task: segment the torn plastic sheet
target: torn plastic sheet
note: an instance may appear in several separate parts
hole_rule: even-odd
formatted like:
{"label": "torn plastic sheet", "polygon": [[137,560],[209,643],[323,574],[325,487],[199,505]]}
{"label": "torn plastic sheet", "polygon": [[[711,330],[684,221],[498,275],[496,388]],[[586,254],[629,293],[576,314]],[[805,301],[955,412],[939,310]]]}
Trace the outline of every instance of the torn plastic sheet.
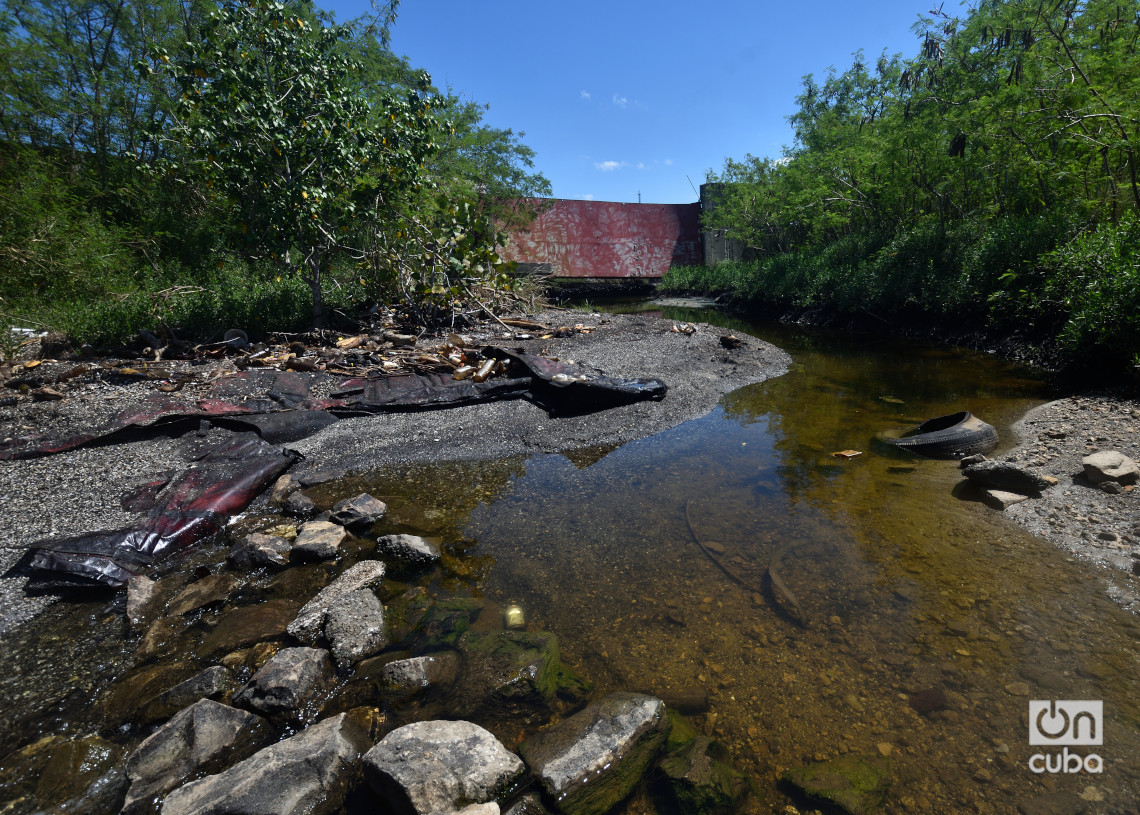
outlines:
{"label": "torn plastic sheet", "polygon": [[122,588],[130,578],[158,562],[222,530],[230,516],[242,510],[301,456],[297,452],[275,448],[252,433],[236,434],[213,447],[190,468],[173,477],[163,476],[152,479],[124,499],[124,507],[150,511],[140,524],[127,529],[91,532],[68,538],[51,539],[34,543],[16,568],[33,575],[33,585],[53,588],[99,584]]}
{"label": "torn plastic sheet", "polygon": [[[37,457],[73,449],[130,428],[153,427],[184,419],[203,418],[222,426],[255,430],[265,439],[279,444],[308,436],[340,418],[386,412],[443,408],[510,399],[526,399],[557,415],[587,413],[635,401],[663,399],[668,387],[659,379],[620,379],[587,367],[490,346],[482,351],[484,355],[508,362],[507,374],[480,382],[471,379],[457,380],[448,373],[403,374],[370,378],[345,378],[322,372],[302,372],[265,369],[243,371],[219,379],[206,397],[196,400],[165,396],[148,398],[98,428],[64,438],[54,438],[44,435],[17,437],[0,445],[0,460]],[[331,393],[327,398],[313,397],[313,390]]]}

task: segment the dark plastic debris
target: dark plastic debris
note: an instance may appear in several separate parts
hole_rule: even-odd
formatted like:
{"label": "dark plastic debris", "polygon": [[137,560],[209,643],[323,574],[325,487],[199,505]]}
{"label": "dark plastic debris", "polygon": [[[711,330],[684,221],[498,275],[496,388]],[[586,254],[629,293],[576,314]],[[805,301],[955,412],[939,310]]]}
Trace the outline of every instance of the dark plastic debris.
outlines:
{"label": "dark plastic debris", "polygon": [[250,433],[235,435],[210,449],[194,466],[168,481],[155,479],[128,497],[130,505],[141,508],[150,502],[150,512],[138,526],[122,530],[92,532],[73,537],[38,542],[31,547],[17,568],[32,573],[34,588],[82,587],[101,584],[112,587],[124,587],[130,578],[155,563],[221,530],[231,515],[239,512],[300,457],[297,452],[278,449]]}

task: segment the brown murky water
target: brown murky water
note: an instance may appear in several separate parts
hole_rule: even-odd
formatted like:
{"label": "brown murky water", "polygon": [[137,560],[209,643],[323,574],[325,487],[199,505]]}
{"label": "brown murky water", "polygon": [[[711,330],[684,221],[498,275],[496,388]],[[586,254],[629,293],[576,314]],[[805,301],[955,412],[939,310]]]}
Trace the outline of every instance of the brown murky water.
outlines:
{"label": "brown murky water", "polygon": [[[796,800],[777,781],[782,770],[816,760],[866,753],[889,756],[894,779],[885,812],[1010,812],[1037,795],[1062,789],[1084,797],[1090,812],[1133,812],[1140,794],[1140,623],[1107,600],[1100,577],[981,505],[951,495],[960,478],[954,462],[918,460],[875,442],[875,433],[965,407],[994,424],[1010,446],[1009,424],[1046,395],[1033,374],[981,355],[895,343],[859,344],[844,338],[757,329],[731,322],[732,330],[751,330],[789,350],[796,362],[789,375],[729,394],[711,415],[625,446],[525,459],[392,469],[321,488],[315,496],[324,504],[366,489],[389,503],[390,530],[438,536],[448,554],[430,593],[483,596],[493,607],[519,603],[532,630],[555,631],[565,660],[606,690],[631,689],[660,693],[707,692],[710,705],[692,722],[717,738],[754,783],[750,812],[781,812]],[[57,609],[3,644],[10,671],[0,690],[14,712],[5,741],[16,747],[46,733],[108,732],[87,710],[136,661],[137,635],[124,637],[113,606],[79,604]],[[1032,700],[1103,700],[1103,745],[1071,750],[1101,756],[1102,773],[1034,773],[1028,763],[1042,748],[1029,746],[1028,703]],[[778,613],[764,589],[764,572],[777,556],[779,573],[799,604],[802,620]],[[246,597],[284,597],[305,579],[247,586]],[[188,650],[212,622],[206,614],[178,642]],[[652,812],[652,799],[639,795],[626,806],[629,812]],[[940,702],[924,716],[910,704],[915,695]],[[175,652],[161,659],[209,664],[191,653]],[[670,319],[719,319],[716,315],[676,311]],[[836,459],[832,451],[863,450],[858,458]],[[219,550],[199,556],[206,563],[225,556]]]}

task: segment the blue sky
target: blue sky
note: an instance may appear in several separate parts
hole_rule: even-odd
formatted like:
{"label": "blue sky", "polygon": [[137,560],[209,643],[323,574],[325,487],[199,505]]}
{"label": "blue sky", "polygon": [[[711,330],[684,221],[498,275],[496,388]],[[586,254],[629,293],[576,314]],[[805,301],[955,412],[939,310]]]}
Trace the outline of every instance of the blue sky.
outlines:
{"label": "blue sky", "polygon": [[[873,59],[884,49],[913,57],[919,48],[911,26],[933,6],[932,0],[750,2],[709,0],[705,2],[550,2],[507,0],[402,0],[391,48],[431,74],[436,85],[491,106],[485,118],[490,125],[526,132],[524,142],[537,151],[536,167],[552,182],[555,197],[637,202],[689,203],[709,168],[720,169],[726,157],[777,156],[792,137],[785,116],[792,114],[802,75],[849,67],[852,53],[861,48]],[[316,0],[343,20],[368,10],[367,0]],[[945,9],[953,14],[960,9],[951,1]]]}

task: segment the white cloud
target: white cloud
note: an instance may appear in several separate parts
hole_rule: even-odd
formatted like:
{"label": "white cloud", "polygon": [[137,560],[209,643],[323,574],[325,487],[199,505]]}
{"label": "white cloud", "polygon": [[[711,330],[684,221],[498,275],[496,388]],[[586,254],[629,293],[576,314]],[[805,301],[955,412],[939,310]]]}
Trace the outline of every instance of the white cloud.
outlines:
{"label": "white cloud", "polygon": [[595,200],[595,196],[591,193],[587,193],[580,196],[580,200],[584,200],[591,201]]}
{"label": "white cloud", "polygon": [[670,159],[666,159],[663,163],[667,166],[672,166],[674,160]]}
{"label": "white cloud", "polygon": [[621,108],[625,108],[629,102],[628,97],[620,96],[616,93],[614,93],[612,98],[613,104]]}
{"label": "white cloud", "polygon": [[628,166],[628,162],[608,160],[610,161],[597,162],[594,165],[596,169],[604,172],[608,172],[623,168]]}
{"label": "white cloud", "polygon": [[580,91],[580,97],[582,100],[589,101],[591,100],[591,94],[585,90]]}
{"label": "white cloud", "polygon": [[643,162],[638,162],[636,166],[637,170],[645,170],[647,165]]}

